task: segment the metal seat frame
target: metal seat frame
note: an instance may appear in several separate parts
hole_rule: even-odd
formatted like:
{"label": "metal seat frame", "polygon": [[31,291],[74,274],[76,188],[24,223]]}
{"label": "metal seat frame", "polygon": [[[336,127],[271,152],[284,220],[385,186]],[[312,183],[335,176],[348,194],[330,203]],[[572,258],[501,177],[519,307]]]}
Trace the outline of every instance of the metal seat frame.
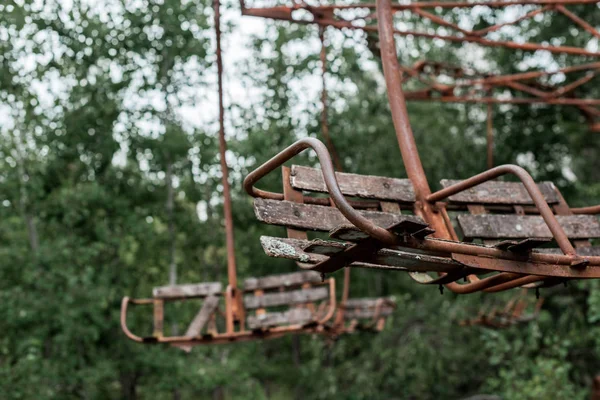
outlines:
{"label": "metal seat frame", "polygon": [[[171,336],[163,336],[163,323],[164,301],[176,301],[191,298],[205,298],[205,304],[208,297],[204,295],[182,296],[170,299],[152,298],[139,299],[123,298],[121,306],[121,329],[128,338],[138,343],[161,343],[168,344],[188,350],[191,346],[207,344],[218,344],[243,341],[269,339],[297,333],[320,333],[326,329],[325,325],[334,315],[336,309],[335,280],[330,278],[316,284],[326,286],[328,302],[324,309],[314,309],[310,321],[303,323],[285,323],[281,325],[263,327],[259,329],[250,329],[246,327],[247,319],[243,296],[244,290],[238,289],[236,262],[234,248],[234,233],[228,167],[225,156],[227,148],[225,137],[223,91],[223,69],[221,45],[220,12],[220,1],[214,0],[214,17],[216,40],[216,54],[218,82],[219,114],[219,147],[224,203],[224,214],[227,254],[228,284],[224,293],[211,293],[211,295],[224,299],[225,307],[225,331],[219,332],[215,323],[218,302],[212,299],[213,310],[202,308],[188,330],[192,330],[192,325],[196,324],[195,335]],[[130,305],[153,305],[154,323],[154,335],[144,337],[134,334],[127,325],[127,314]],[[310,301],[303,301],[301,296],[300,300],[295,301],[294,306],[314,308]],[[199,333],[207,323],[213,324],[205,334]],[[255,296],[263,296],[262,289],[256,291]],[[257,314],[264,315],[264,308],[260,307]],[[310,285],[316,283],[309,281],[299,283]],[[284,284],[279,289],[285,289]]]}
{"label": "metal seat frame", "polygon": [[[394,126],[406,172],[413,186],[416,199],[413,211],[435,231],[430,237],[418,237],[410,235],[399,235],[374,223],[359,213],[344,196],[340,188],[327,148],[319,140],[308,138],[299,140],[250,173],[243,183],[247,193],[256,198],[283,200],[283,194],[256,189],[255,184],[263,177],[306,149],[315,150],[330,199],[345,218],[356,228],[369,236],[370,240],[357,243],[317,264],[303,267],[325,273],[334,272],[358,260],[368,260],[372,254],[364,254],[371,246],[398,248],[411,252],[421,252],[438,256],[454,261],[456,265],[440,265],[440,277],[428,283],[444,283],[447,288],[457,293],[464,294],[499,287],[504,290],[550,279],[587,279],[600,277],[600,256],[579,256],[531,176],[521,167],[514,165],[504,165],[496,167],[433,193],[429,187],[409,122],[405,99],[401,84],[402,80],[393,34],[392,8],[390,0],[377,0],[377,17],[383,68]],[[525,254],[512,252],[491,246],[461,242],[452,228],[443,200],[503,175],[513,175],[523,184],[533,203],[563,254],[550,254],[531,252]],[[468,283],[462,285],[450,276],[464,267],[474,272],[468,275]],[[578,209],[571,209],[572,213],[600,213],[600,205]],[[499,272],[492,276],[480,278],[476,275],[484,272]],[[304,200],[322,203],[322,199]]]}

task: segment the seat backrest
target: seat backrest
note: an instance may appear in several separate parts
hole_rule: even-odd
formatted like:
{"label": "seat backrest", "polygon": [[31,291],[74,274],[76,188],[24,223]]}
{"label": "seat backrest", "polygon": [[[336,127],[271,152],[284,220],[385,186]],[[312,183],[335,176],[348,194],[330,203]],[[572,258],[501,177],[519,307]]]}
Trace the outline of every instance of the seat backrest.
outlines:
{"label": "seat backrest", "polygon": [[153,335],[156,337],[162,337],[164,324],[164,302],[189,299],[203,299],[203,303],[201,308],[186,332],[186,336],[197,336],[207,324],[214,324],[215,320],[215,312],[219,303],[219,298],[223,293],[223,288],[221,282],[202,282],[204,283],[172,285],[153,288]]}
{"label": "seat backrest", "polygon": [[[535,207],[523,184],[519,182],[490,181],[448,198],[448,205],[451,210],[466,210],[470,214],[458,214],[457,219],[458,225],[463,235],[465,240],[481,239],[486,243],[492,243],[502,240],[515,240],[532,238],[541,239],[552,239],[552,235],[546,224]],[[556,214],[558,221],[567,235],[577,247],[585,247],[590,245],[589,239],[600,238],[600,223],[595,215],[573,215],[561,194],[554,184],[550,182],[543,182],[538,185],[546,201]],[[459,181],[441,180],[442,187],[447,187]]]}
{"label": "seat backrest", "polygon": [[[327,232],[344,225],[348,225],[349,221],[332,205],[328,198],[320,197],[311,197],[311,205],[304,201],[303,193],[318,195],[328,192],[320,169],[298,166],[293,165],[291,169],[283,167],[284,183],[284,201],[257,198],[254,203],[255,213],[260,221],[270,224],[288,227],[288,236],[297,239],[306,239],[306,235],[291,231],[320,231]],[[359,209],[362,215],[379,226],[386,228],[394,226],[410,216],[399,216],[402,207],[408,206],[411,211],[415,200],[412,184],[409,180],[374,176],[343,173],[336,173],[339,185],[344,195],[355,198],[351,203],[355,208]],[[418,217],[412,217],[416,220],[421,221]]]}
{"label": "seat backrest", "polygon": [[249,278],[244,281],[244,306],[247,311],[254,311],[253,315],[247,315],[247,324],[250,329],[261,329],[279,326],[296,325],[304,325],[315,321],[323,316],[321,312],[327,308],[325,304],[335,298],[335,293],[332,292],[331,278],[322,282],[320,275],[312,271],[303,271],[294,273],[273,275],[257,278]]}

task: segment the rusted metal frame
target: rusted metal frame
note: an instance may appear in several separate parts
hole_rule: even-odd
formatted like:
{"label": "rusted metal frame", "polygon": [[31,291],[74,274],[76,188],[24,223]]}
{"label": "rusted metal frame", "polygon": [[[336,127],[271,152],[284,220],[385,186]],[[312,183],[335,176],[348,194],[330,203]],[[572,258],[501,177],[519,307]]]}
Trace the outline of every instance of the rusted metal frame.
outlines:
{"label": "rusted metal frame", "polygon": [[551,97],[551,93],[548,93],[538,89],[533,88],[525,84],[515,81],[507,81],[503,84],[499,84],[498,86],[505,86],[515,90],[527,93],[533,95],[542,99],[549,97]]}
{"label": "rusted metal frame", "polygon": [[[431,192],[429,188],[410,126],[406,104],[401,84],[402,80],[395,45],[391,1],[377,0],[378,30],[380,41],[380,50],[390,106],[397,137],[408,176],[413,184],[417,200],[415,211],[419,214],[438,231],[437,235],[443,234],[447,238],[452,239],[445,222],[444,218],[434,212],[431,205],[440,200],[428,199]],[[489,288],[499,283],[519,279],[519,275],[509,274],[501,274],[480,280],[473,276],[469,276],[471,283],[464,285],[453,283],[445,285],[451,290],[458,293],[467,293]]]}
{"label": "rusted metal frame", "polygon": [[[393,11],[410,10],[416,8],[428,9],[435,8],[472,8],[478,6],[483,6],[493,8],[500,8],[517,5],[542,5],[540,6],[563,4],[561,5],[596,4],[598,0],[508,0],[500,0],[498,1],[428,1],[405,3],[393,3],[391,7]],[[322,5],[317,7],[321,10],[327,10],[348,9],[363,8],[376,9],[376,3],[358,3],[347,5]]]}
{"label": "rusted metal frame", "polygon": [[[517,5],[535,5],[544,7],[553,8],[557,5],[572,5],[593,4],[597,3],[597,0],[527,0],[511,1],[476,1],[472,2],[462,1],[432,1],[404,3],[393,3],[392,8],[393,12],[418,9],[429,9],[440,8],[444,9],[455,8],[473,8],[478,6],[482,6],[492,8],[502,8]],[[290,6],[256,7],[248,7],[244,0],[240,0],[240,6],[242,15],[253,15],[266,16],[279,13],[283,15],[289,13],[294,10],[303,9],[310,10],[315,13],[330,13],[336,11],[352,9],[376,9],[376,3],[367,3],[343,4],[337,5],[333,4],[325,5],[312,6],[296,3]],[[516,20],[508,23],[513,24],[520,21]]]}
{"label": "rusted metal frame", "polygon": [[527,13],[523,16],[511,21],[494,25],[489,27],[474,31],[471,33],[477,36],[481,36],[498,30],[506,26],[514,25],[525,20],[530,19],[549,10],[550,10],[554,7],[551,5],[546,5],[541,8],[531,11]]}
{"label": "rusted metal frame", "polygon": [[[496,41],[474,36],[465,36],[463,37],[451,35],[432,34],[423,32],[415,31],[393,29],[393,33],[400,36],[410,36],[427,38],[432,39],[439,39],[451,42],[460,43],[464,42],[475,43],[485,46],[492,47],[502,47],[519,50],[532,51],[536,51],[541,50],[553,53],[564,53],[564,54],[600,57],[600,52],[595,52],[576,47],[568,46],[546,46],[534,43],[521,43],[510,41]],[[347,28],[345,29],[360,30],[370,32],[375,32],[377,28],[370,26],[356,26],[344,21],[330,20],[321,20],[315,19],[315,21],[293,21],[297,23],[309,24],[314,23],[319,25],[330,26],[340,29]]]}
{"label": "rusted metal frame", "polygon": [[579,72],[589,70],[596,70],[600,69],[600,62],[594,62],[573,66],[565,67],[555,71],[533,71],[503,75],[494,75],[482,78],[471,79],[463,83],[456,84],[458,86],[462,85],[465,86],[471,86],[477,84],[486,85],[501,84],[507,81],[521,81],[559,74],[567,74],[575,72]]}
{"label": "rusted metal frame", "polygon": [[[600,63],[596,62],[564,68],[553,72],[539,71],[464,80],[451,85],[439,85],[435,82],[426,82],[419,78],[419,80],[427,85],[426,89],[406,93],[407,98],[413,100],[428,100],[464,102],[468,101],[479,102],[487,102],[511,104],[527,104],[532,103],[559,104],[583,106],[600,104],[600,100],[596,99],[562,98],[557,100],[556,97],[564,95],[594,78],[600,69]],[[567,74],[587,70],[591,70],[588,74],[567,85],[558,88],[550,92],[541,91],[521,82],[544,76],[554,75],[558,73]],[[458,88],[469,87],[474,89],[479,86],[490,90],[495,87],[500,87],[504,86],[536,96],[539,99],[525,98],[505,99],[501,100],[493,97],[476,97],[474,93],[463,95],[448,95]],[[416,67],[411,68],[403,67],[403,71],[412,71],[411,76],[417,80],[418,76],[415,72]],[[438,98],[431,95],[430,90],[441,92],[442,96]]]}
{"label": "rusted metal frame", "polygon": [[[240,307],[241,303],[240,293],[237,288],[237,275],[236,266],[234,233],[229,176],[228,167],[226,159],[227,144],[225,136],[223,86],[223,70],[221,40],[220,13],[220,0],[213,0],[214,12],[214,17],[216,44],[216,56],[218,87],[219,127],[219,154],[222,178],[224,205],[224,216],[226,239],[228,284],[227,293],[225,297],[226,309],[226,327],[228,333],[233,333],[235,328],[235,321],[242,321],[245,319],[243,307]],[[241,330],[245,330],[243,324],[239,324]]]}
{"label": "rusted metal frame", "polygon": [[494,168],[494,141],[493,118],[493,111],[491,103],[487,103],[486,108],[487,115],[486,116],[486,126],[487,130],[486,135],[487,160],[487,165],[488,169]]}
{"label": "rusted metal frame", "polygon": [[[233,222],[231,200],[230,186],[228,178],[228,167],[226,159],[226,155],[227,145],[225,136],[224,117],[223,84],[223,69],[221,43],[220,14],[220,4],[219,0],[214,0],[215,16],[214,14],[216,39],[217,70],[218,80],[219,112],[219,143],[220,161],[222,172],[222,178],[224,201],[224,208],[228,263],[228,276],[229,284],[226,295],[226,321],[227,333],[232,334],[235,328],[234,324],[235,320],[239,322],[239,332],[245,331],[245,311],[241,294],[237,287],[237,281]],[[335,291],[334,289],[329,293],[335,305]],[[333,311],[327,314],[327,319],[331,318]]]}
{"label": "rusted metal frame", "polygon": [[598,75],[598,71],[590,71],[589,73],[575,81],[571,83],[558,88],[549,94],[549,95],[554,97],[559,96],[566,94],[583,85],[591,80]]}
{"label": "rusted metal frame", "polygon": [[[517,287],[522,286],[522,281],[526,284],[537,282],[544,279],[543,277],[535,276],[535,277],[519,275],[511,275],[501,273],[490,278],[502,281],[502,283],[482,289],[486,292],[497,292],[511,289]],[[483,214],[487,213],[486,207],[482,205],[469,205],[468,208],[471,214]],[[469,281],[473,284],[480,281],[479,277],[473,274],[468,277]],[[454,233],[454,238],[457,236]]]}
{"label": "rusted metal frame", "polygon": [[562,4],[558,3],[553,5],[547,5],[537,10],[532,11],[523,16],[512,21],[495,25],[481,30],[475,31],[464,30],[455,24],[447,22],[442,18],[425,11],[418,7],[413,8],[410,10],[419,15],[428,19],[441,26],[446,26],[456,30],[468,36],[482,36],[490,32],[495,31],[505,26],[515,25],[520,22],[531,18],[547,11],[555,9],[569,18],[585,30],[594,36],[600,38],[600,33],[591,25],[567,9]]}
{"label": "rusted metal frame", "polygon": [[319,37],[321,45],[320,55],[321,67],[321,81],[322,85],[321,98],[322,107],[321,112],[321,130],[328,148],[332,156],[335,168],[342,173],[343,167],[338,153],[329,134],[328,115],[328,98],[326,81],[327,63],[326,57],[325,34],[326,27],[319,27]]}
{"label": "rusted metal frame", "polygon": [[[242,10],[242,15],[252,16],[289,21],[300,24],[316,24],[322,26],[330,26],[340,29],[346,29],[359,30],[367,32],[376,32],[378,28],[368,25],[362,26],[353,24],[353,21],[329,18],[320,16],[325,15],[328,8],[322,6],[316,7],[308,7],[296,6],[292,8],[288,7],[278,6],[270,8],[247,8]],[[414,31],[393,29],[394,34],[405,36],[411,36],[445,40],[450,42],[463,43],[461,42],[477,43],[481,45],[492,47],[503,47],[528,51],[533,51],[542,50],[554,53],[561,53],[575,55],[581,55],[599,57],[600,52],[593,52],[581,48],[569,46],[552,46],[533,43],[520,43],[512,41],[498,41],[486,39],[475,35],[456,36],[452,35],[432,34],[418,31]],[[303,9],[313,14],[313,21],[293,19],[292,11],[299,9]],[[346,8],[369,8],[362,5],[358,5]],[[341,9],[339,6],[333,9]]]}
{"label": "rusted metal frame", "polygon": [[[216,44],[219,108],[219,144],[220,162],[222,170],[222,182],[224,189],[224,212],[228,266],[228,285],[224,295],[225,303],[225,333],[212,335],[205,335],[199,338],[193,338],[184,336],[170,337],[164,337],[162,332],[163,310],[163,299],[150,299],[132,300],[127,297],[123,298],[121,313],[121,321],[122,329],[129,338],[138,342],[155,342],[168,343],[176,345],[194,345],[206,343],[219,343],[256,338],[277,337],[290,332],[299,332],[307,330],[305,326],[295,325],[271,328],[257,336],[254,332],[245,331],[245,314],[240,291],[237,288],[237,281],[234,245],[234,239],[230,187],[228,179],[228,167],[225,156],[227,148],[224,127],[223,74],[220,21],[220,0],[214,0],[214,18],[216,37]],[[154,338],[143,338],[133,334],[128,328],[126,322],[127,307],[130,302],[134,304],[154,304]],[[328,279],[327,283],[330,289],[330,307],[324,317],[317,321],[318,330],[322,329],[322,324],[333,316],[336,302],[335,295],[335,283],[333,279]],[[239,322],[239,330],[235,330],[235,322]],[[316,331],[311,326],[308,331]]]}
{"label": "rusted metal frame", "polygon": [[464,34],[468,36],[472,35],[475,36],[474,32],[469,30],[462,29],[458,25],[446,21],[441,17],[439,17],[418,7],[416,7],[410,10],[420,16],[430,20],[435,23],[441,26],[445,26],[451,28]]}
{"label": "rusted metal frame", "polygon": [[141,337],[131,332],[127,325],[127,313],[129,304],[138,305],[146,305],[153,304],[154,299],[131,299],[127,296],[122,299],[120,321],[122,330],[128,338],[136,342],[145,343],[164,343],[179,346],[189,346],[205,344],[217,344],[228,343],[236,341],[246,341],[251,340],[277,338],[292,333],[322,333],[324,330],[324,324],[332,318],[336,309],[335,286],[335,281],[332,277],[326,280],[321,284],[329,287],[329,304],[326,312],[324,316],[319,318],[312,323],[307,325],[292,325],[275,327],[259,331],[242,330],[230,332],[203,335],[198,337],[177,336]]}
{"label": "rusted metal frame", "polygon": [[566,16],[585,30],[597,38],[600,38],[600,33],[594,27],[578,16],[573,13],[569,10],[562,4],[558,3],[553,7],[558,11]]}
{"label": "rusted metal frame", "polygon": [[[345,314],[346,304],[349,297],[350,279],[350,268],[344,268],[344,283],[341,300],[339,305],[337,308],[333,324],[328,329],[330,334],[338,335],[350,332],[354,329],[351,329],[344,324],[345,319],[344,314]],[[285,200],[291,201],[302,202],[303,199],[302,192],[292,187],[291,182],[290,168],[286,167],[282,167],[283,187],[284,196]],[[307,240],[308,236],[306,232],[290,228],[287,228],[288,238]],[[372,325],[378,324],[377,317]],[[300,268],[305,268],[307,267],[299,263]]]}
{"label": "rusted metal frame", "polygon": [[578,207],[574,208],[570,208],[571,212],[574,214],[584,214],[593,215],[600,214],[600,205],[596,205],[594,206]]}
{"label": "rusted metal frame", "polygon": [[317,139],[311,138],[305,138],[299,140],[279,153],[247,175],[242,186],[250,196],[278,200],[282,200],[280,194],[266,191],[255,188],[254,185],[262,178],[304,150],[310,148],[316,152],[327,188],[331,198],[335,205],[350,222],[373,237],[385,243],[393,244],[396,240],[396,236],[392,233],[380,227],[374,225],[367,219],[358,213],[354,209],[346,200],[338,184],[330,156],[325,145]]}
{"label": "rusted metal frame", "polygon": [[580,107],[587,106],[600,106],[600,99],[585,99],[555,98],[546,99],[538,98],[523,98],[501,99],[493,97],[482,97],[460,96],[423,97],[420,93],[416,93],[406,92],[406,100],[417,101],[435,101],[445,103],[480,103],[503,104],[544,104],[553,105],[576,106]]}
{"label": "rusted metal frame", "polygon": [[[325,27],[319,27],[319,34],[321,45],[320,57],[321,65],[322,90],[321,97],[322,104],[321,125],[322,133],[327,143],[327,145],[333,157],[334,165],[337,170],[341,172],[343,171],[343,166],[341,160],[337,151],[329,134],[328,113],[328,101],[326,80],[327,64],[327,58],[325,40]],[[349,297],[350,281],[350,268],[344,268],[344,274],[343,287],[341,301],[342,308],[346,303]],[[343,321],[343,308],[340,314]]]}
{"label": "rusted metal frame", "polygon": [[584,261],[576,255],[576,252],[543,196],[539,188],[526,170],[516,165],[504,165],[496,167],[456,184],[440,190],[428,196],[427,200],[431,202],[440,201],[455,194],[485,182],[506,174],[510,174],[516,176],[524,185],[527,191],[531,197],[548,227],[552,233],[554,238],[564,254],[572,257],[574,265],[579,264]]}
{"label": "rusted metal frame", "polygon": [[[447,245],[439,246],[439,244],[435,247],[448,247]],[[333,197],[334,203],[336,199],[334,198],[336,197],[335,194]],[[300,150],[295,153],[298,154],[296,153],[300,151],[303,149],[298,149],[296,150]],[[255,171],[256,172],[259,170]],[[485,249],[488,250],[490,249]],[[271,161],[273,161],[272,159]],[[251,184],[250,186],[252,186]],[[329,189],[331,189],[330,187]],[[557,258],[556,260],[558,260]],[[564,261],[563,259],[562,261]],[[252,189],[253,191],[253,188]]]}
{"label": "rusted metal frame", "polygon": [[[398,245],[435,252],[446,253],[455,253],[519,261],[523,258],[512,253],[494,248],[465,243],[456,242],[452,240],[401,238],[386,230],[373,224],[355,211],[342,194],[334,174],[333,166],[325,145],[316,139],[312,138],[305,138],[296,142],[248,174],[244,181],[244,189],[250,196],[269,199],[282,200],[279,193],[268,192],[254,187],[256,183],[266,175],[296,155],[308,148],[314,149],[317,155],[328,191],[337,208],[350,222],[369,235],[387,244]],[[572,257],[558,254],[550,254],[534,253],[528,256],[530,261],[557,265],[571,265]],[[591,265],[600,266],[600,257],[587,257]]]}

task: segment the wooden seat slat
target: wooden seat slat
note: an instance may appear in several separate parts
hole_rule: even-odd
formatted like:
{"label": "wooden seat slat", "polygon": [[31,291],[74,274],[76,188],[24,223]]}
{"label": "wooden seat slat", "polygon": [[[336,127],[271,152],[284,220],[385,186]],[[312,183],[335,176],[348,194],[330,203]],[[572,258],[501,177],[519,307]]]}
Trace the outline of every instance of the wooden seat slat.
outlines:
{"label": "wooden seat slat", "polygon": [[[480,215],[458,215],[458,222],[464,234],[466,239],[515,239],[538,238],[551,238],[553,237],[545,222],[541,216],[529,215],[505,215],[484,214]],[[579,239],[600,238],[600,223],[596,217],[587,215],[568,215],[566,216],[556,216],[557,220],[563,228],[567,236],[572,239]]]}
{"label": "wooden seat slat", "polygon": [[203,283],[174,285],[153,288],[153,297],[157,299],[171,299],[192,298],[203,297],[221,294],[223,290],[221,282],[207,282]]}
{"label": "wooden seat slat", "polygon": [[321,278],[319,273],[312,271],[302,271],[293,273],[272,275],[261,277],[251,277],[244,280],[244,290],[271,289],[281,287],[289,287],[300,286],[305,283],[321,283]]}
{"label": "wooden seat slat", "polygon": [[266,293],[261,296],[249,295],[244,296],[244,304],[246,308],[251,309],[263,308],[286,305],[303,304],[323,300],[329,298],[329,290],[325,287],[317,287],[313,288],[290,291],[270,293]]}
{"label": "wooden seat slat", "polygon": [[[420,271],[449,272],[462,267],[462,265],[447,258],[418,253],[413,251],[409,252],[384,248],[379,250],[368,263],[352,263],[349,267],[373,268],[416,271]],[[320,254],[309,253],[304,250],[310,246],[313,242],[306,240],[291,239],[262,236],[261,241],[263,249],[267,255],[279,258],[285,258],[304,263],[311,264],[315,264],[327,260],[327,256]],[[327,247],[332,247],[332,253],[336,249],[346,249],[349,244],[337,242],[317,239],[314,243],[318,244],[321,251]]]}
{"label": "wooden seat slat", "polygon": [[[204,301],[200,310],[193,320],[190,324],[185,334],[186,337],[196,337],[200,336],[201,332],[208,322],[210,318],[216,310],[219,302],[219,298],[213,295],[207,297]],[[190,351],[192,346],[182,346],[181,348],[185,351]]]}
{"label": "wooden seat slat", "polygon": [[371,319],[377,316],[382,317],[386,317],[392,314],[395,308],[388,306],[382,306],[378,312],[376,308],[361,308],[346,310],[344,313],[344,317],[348,319]]}
{"label": "wooden seat slat", "polygon": [[[341,190],[344,195],[361,198],[394,201],[405,203],[412,203],[416,200],[412,184],[409,179],[404,179],[336,172],[336,177]],[[302,190],[324,193],[328,192],[320,169],[301,166],[293,165],[291,171],[291,183],[292,187]]]}
{"label": "wooden seat slat", "polygon": [[[522,183],[517,182],[488,181],[452,196],[447,199],[452,203],[491,204],[518,205],[532,205],[534,204],[525,187]],[[542,182],[537,184],[546,200],[549,204],[555,204],[560,201],[553,182]],[[462,181],[458,180],[444,179],[439,182],[445,188]]]}
{"label": "wooden seat slat", "polygon": [[345,303],[345,309],[354,308],[375,308],[381,302],[382,306],[394,307],[395,303],[395,299],[387,297],[389,298],[356,298],[348,299]]}
{"label": "wooden seat slat", "polygon": [[[321,231],[329,231],[339,226],[351,224],[335,207],[297,203],[289,201],[281,201],[258,198],[254,200],[254,207],[256,216],[259,221],[274,225],[279,225],[294,229]],[[402,221],[413,221],[416,223],[424,224],[423,220],[417,216],[407,215],[400,215],[376,211],[359,211],[363,216],[379,226],[386,228],[390,226],[395,225]]]}
{"label": "wooden seat slat", "polygon": [[308,308],[296,308],[283,312],[271,312],[260,315],[251,315],[247,317],[247,324],[249,329],[256,329],[287,325],[305,325],[313,320],[313,314]]}

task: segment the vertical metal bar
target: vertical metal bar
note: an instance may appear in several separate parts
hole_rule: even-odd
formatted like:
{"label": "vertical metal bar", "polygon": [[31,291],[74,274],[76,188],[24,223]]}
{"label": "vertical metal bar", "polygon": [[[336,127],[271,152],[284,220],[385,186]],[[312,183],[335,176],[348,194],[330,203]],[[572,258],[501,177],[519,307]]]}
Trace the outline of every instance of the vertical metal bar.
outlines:
{"label": "vertical metal bar", "polygon": [[321,44],[320,57],[322,72],[321,70],[322,85],[321,100],[322,104],[321,117],[321,130],[327,146],[332,156],[334,165],[337,171],[342,171],[343,167],[338,153],[329,134],[328,117],[328,110],[327,93],[326,78],[327,64],[326,57],[325,34],[326,27],[322,26],[319,26],[319,36]]}
{"label": "vertical metal bar", "polygon": [[487,166],[489,170],[494,167],[493,153],[494,139],[493,125],[492,104],[488,102],[487,105]]}
{"label": "vertical metal bar", "polygon": [[153,299],[153,336],[158,338],[163,337],[164,315],[164,301],[161,299]]}
{"label": "vertical metal bar", "polygon": [[[327,146],[332,156],[334,165],[337,171],[343,171],[342,163],[338,153],[329,134],[328,117],[328,104],[326,80],[327,65],[325,39],[325,26],[319,26],[319,36],[321,44],[320,58],[322,71],[322,88],[321,99],[322,103],[321,124],[321,130]],[[350,268],[344,268],[344,282],[341,301],[341,306],[338,310],[338,313],[343,314],[345,304],[349,296],[350,278]]]}
{"label": "vertical metal bar", "polygon": [[399,145],[407,174],[414,187],[417,202],[426,202],[425,198],[431,193],[422,165],[408,116],[406,102],[402,88],[402,74],[399,66],[394,38],[393,13],[390,0],[377,0],[377,14],[382,63],[393,121]]}
{"label": "vertical metal bar", "polygon": [[237,286],[236,263],[234,247],[234,232],[231,202],[230,186],[228,179],[228,166],[226,160],[226,154],[227,146],[225,138],[224,117],[223,90],[223,70],[221,44],[220,13],[220,0],[214,0],[214,16],[216,39],[216,54],[218,81],[219,113],[219,142],[220,164],[222,172],[222,179],[224,202],[224,213],[226,237],[227,257],[228,279],[229,284],[234,290]]}

